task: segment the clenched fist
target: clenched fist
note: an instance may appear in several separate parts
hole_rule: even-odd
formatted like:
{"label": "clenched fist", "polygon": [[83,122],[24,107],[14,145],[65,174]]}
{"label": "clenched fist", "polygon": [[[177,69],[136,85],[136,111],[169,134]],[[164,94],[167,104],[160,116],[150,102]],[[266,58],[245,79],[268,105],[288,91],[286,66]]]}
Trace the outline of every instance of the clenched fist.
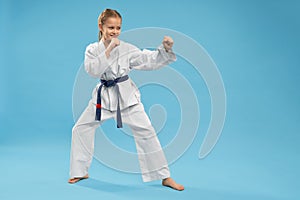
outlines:
{"label": "clenched fist", "polygon": [[120,42],[118,38],[112,38],[108,47],[108,48],[112,49],[111,50],[115,48],[115,47],[120,45]]}
{"label": "clenched fist", "polygon": [[109,57],[112,50],[116,47],[120,45],[120,40],[117,38],[112,38],[107,48],[105,54],[106,52],[106,57],[108,58]]}
{"label": "clenched fist", "polygon": [[164,47],[167,52],[171,50],[174,43],[172,38],[168,36],[165,36],[163,40],[163,42],[162,42]]}

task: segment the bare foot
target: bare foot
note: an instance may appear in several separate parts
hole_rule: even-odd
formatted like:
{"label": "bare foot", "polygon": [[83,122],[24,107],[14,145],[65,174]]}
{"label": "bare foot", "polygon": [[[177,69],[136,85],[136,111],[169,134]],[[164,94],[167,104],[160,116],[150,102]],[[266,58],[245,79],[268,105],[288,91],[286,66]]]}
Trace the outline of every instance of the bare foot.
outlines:
{"label": "bare foot", "polygon": [[83,177],[75,177],[71,179],[68,180],[68,183],[72,184],[76,183],[81,180],[89,178],[88,174]]}
{"label": "bare foot", "polygon": [[171,188],[175,190],[181,191],[184,190],[184,186],[176,183],[173,179],[169,177],[170,178],[163,179],[162,184],[164,186],[170,187]]}

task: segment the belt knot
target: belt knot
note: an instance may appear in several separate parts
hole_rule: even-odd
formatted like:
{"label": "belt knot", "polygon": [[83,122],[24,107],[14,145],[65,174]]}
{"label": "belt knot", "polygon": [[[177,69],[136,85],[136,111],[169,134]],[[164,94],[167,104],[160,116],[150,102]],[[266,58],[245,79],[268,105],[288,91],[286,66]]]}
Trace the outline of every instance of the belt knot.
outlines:
{"label": "belt knot", "polygon": [[123,127],[122,124],[121,114],[120,107],[119,98],[120,94],[119,90],[118,83],[125,81],[129,78],[128,75],[124,75],[126,76],[119,77],[115,79],[111,80],[107,80],[101,79],[101,84],[99,88],[98,87],[97,96],[96,113],[96,117],[95,117],[97,121],[101,121],[101,91],[103,86],[108,87],[116,86],[117,92],[117,126],[118,128],[122,128]]}

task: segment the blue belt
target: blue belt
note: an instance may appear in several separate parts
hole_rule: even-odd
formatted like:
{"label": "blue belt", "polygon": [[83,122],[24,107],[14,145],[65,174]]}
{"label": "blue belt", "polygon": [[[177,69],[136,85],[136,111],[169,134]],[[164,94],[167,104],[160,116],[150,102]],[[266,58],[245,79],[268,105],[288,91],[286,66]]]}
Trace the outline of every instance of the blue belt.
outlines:
{"label": "blue belt", "polygon": [[117,128],[121,128],[123,127],[122,124],[121,113],[120,108],[119,97],[120,93],[119,90],[118,83],[128,80],[128,75],[127,75],[120,77],[113,80],[105,80],[101,79],[101,84],[99,88],[98,87],[97,96],[96,113],[96,119],[97,121],[101,121],[101,91],[103,86],[108,87],[116,86],[117,92]]}

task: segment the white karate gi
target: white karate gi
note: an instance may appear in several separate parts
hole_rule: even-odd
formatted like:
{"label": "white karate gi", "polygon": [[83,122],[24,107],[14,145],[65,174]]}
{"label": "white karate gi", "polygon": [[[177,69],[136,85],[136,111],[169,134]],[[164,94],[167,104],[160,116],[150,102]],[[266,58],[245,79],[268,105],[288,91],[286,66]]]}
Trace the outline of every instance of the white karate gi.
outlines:
{"label": "white karate gi", "polygon": [[[140,100],[140,94],[138,89],[129,77],[128,80],[118,83],[120,93],[119,96],[122,120],[126,124],[130,127],[135,140],[142,177],[144,182],[168,178],[170,174],[167,162],[155,131],[148,117]],[[156,51],[145,50],[142,51],[136,47],[126,42],[120,41],[120,45],[113,49],[107,60],[105,53],[105,47],[102,41],[93,43],[86,48],[84,64],[86,72],[94,77],[106,80],[112,80],[128,74],[131,69],[148,70],[152,70],[157,69],[176,60],[175,54],[171,51],[167,52],[161,44]],[[102,104],[101,115],[101,121],[96,121],[95,117],[97,97],[97,90],[100,85],[100,82],[94,90],[92,97],[87,107],[74,126],[72,132],[72,139],[70,169],[70,178],[85,176],[88,172],[93,156],[94,146],[94,139],[95,129],[106,120],[112,118],[116,118],[117,102],[117,94],[116,86],[108,87],[103,86],[101,93]]]}

